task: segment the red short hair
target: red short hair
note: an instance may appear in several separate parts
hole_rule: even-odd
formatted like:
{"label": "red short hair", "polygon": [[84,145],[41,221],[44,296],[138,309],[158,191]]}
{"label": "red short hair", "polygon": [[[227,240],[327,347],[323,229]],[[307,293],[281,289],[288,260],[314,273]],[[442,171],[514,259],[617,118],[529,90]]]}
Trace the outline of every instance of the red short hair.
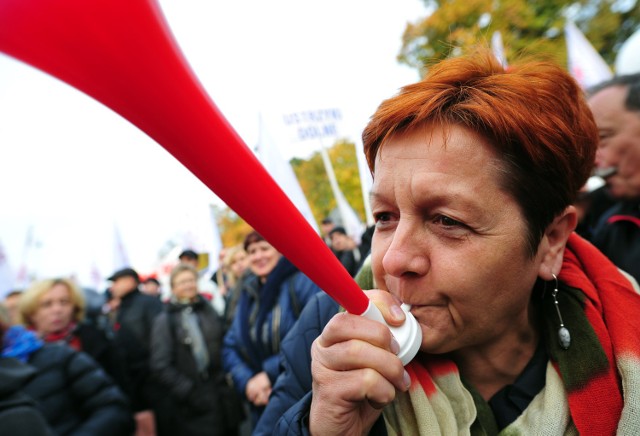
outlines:
{"label": "red short hair", "polygon": [[365,153],[370,168],[375,177],[375,158],[380,148],[392,135],[432,123],[440,126],[459,125],[472,129],[488,139],[503,161],[505,170],[501,185],[520,205],[530,230],[528,240],[530,252],[535,253],[544,231],[554,218],[575,201],[578,191],[585,183],[593,168],[598,138],[597,128],[580,87],[563,69],[549,62],[527,62],[512,66],[506,71],[488,50],[481,49],[472,55],[445,60],[431,67],[424,79],[417,83],[403,87],[397,95],[383,102],[371,118],[362,135]]}

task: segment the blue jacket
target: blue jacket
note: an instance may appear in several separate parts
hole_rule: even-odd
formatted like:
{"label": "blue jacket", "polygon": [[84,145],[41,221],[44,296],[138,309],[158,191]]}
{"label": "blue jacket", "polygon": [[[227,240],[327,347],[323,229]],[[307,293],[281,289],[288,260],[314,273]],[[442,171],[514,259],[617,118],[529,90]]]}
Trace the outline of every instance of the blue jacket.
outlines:
{"label": "blue jacket", "polygon": [[[273,388],[268,404],[253,432],[253,436],[266,435],[308,435],[308,419],[312,395],[311,357],[310,352],[312,343],[316,339],[333,316],[339,312],[340,307],[329,295],[322,293],[315,296],[307,305],[301,314],[300,318],[282,344],[281,357],[281,373]],[[370,266],[370,258],[366,258],[355,279],[362,289],[371,289],[375,287]],[[387,435],[384,420],[380,417],[371,430],[370,435]]]}
{"label": "blue jacket", "polygon": [[311,391],[312,383],[310,368],[311,360],[310,351],[312,342],[318,337],[324,327],[339,310],[339,305],[328,295],[324,293],[319,293],[306,305],[299,319],[283,342],[280,356],[282,371],[274,386],[267,406],[253,432],[253,436],[279,434],[273,431],[277,422],[288,409],[304,397],[306,393]]}
{"label": "blue jacket", "polygon": [[[325,293],[318,295],[308,303],[295,326],[282,344],[281,357],[282,372],[274,387],[267,406],[253,432],[253,436],[264,435],[308,435],[308,418],[312,396],[312,380],[310,368],[311,362],[310,350],[312,342],[318,337],[327,323],[339,310],[339,305]],[[382,417],[376,422],[369,435],[387,435]]]}
{"label": "blue jacket", "polygon": [[[246,386],[250,378],[263,371],[267,373],[273,386],[279,373],[279,357],[280,345],[295,323],[305,305],[321,289],[306,276],[297,270],[284,256],[269,275],[265,284],[261,286],[256,275],[248,275],[243,284],[242,291],[233,323],[225,336],[222,351],[223,367],[226,372],[230,373],[237,391],[244,397]],[[252,413],[254,420],[258,418],[263,408],[253,408]]]}

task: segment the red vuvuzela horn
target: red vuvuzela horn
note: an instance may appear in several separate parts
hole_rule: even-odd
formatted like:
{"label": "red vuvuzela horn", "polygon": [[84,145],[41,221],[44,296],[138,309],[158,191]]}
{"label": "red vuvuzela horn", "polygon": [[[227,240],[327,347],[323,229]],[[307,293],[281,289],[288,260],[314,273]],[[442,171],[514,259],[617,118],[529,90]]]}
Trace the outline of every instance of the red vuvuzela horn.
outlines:
{"label": "red vuvuzela horn", "polygon": [[350,313],[363,314],[372,305],[344,268],[263,167],[213,103],[188,65],[170,31],[157,2],[152,0],[0,0],[0,50],[56,77],[96,99],[134,124],[166,149],[273,245]]}
{"label": "red vuvuzela horn", "polygon": [[300,269],[351,313],[360,314],[366,310],[369,301],[339,262],[270,176],[213,103],[188,65],[172,35],[157,2],[152,0],[0,0],[0,50],[56,77],[98,100],[134,124],[165,148]]}

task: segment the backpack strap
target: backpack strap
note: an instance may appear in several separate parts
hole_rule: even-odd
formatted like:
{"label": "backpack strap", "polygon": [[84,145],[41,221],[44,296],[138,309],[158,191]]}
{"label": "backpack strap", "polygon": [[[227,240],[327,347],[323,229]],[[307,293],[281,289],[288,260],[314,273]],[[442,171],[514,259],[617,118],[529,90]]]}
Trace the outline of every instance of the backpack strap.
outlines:
{"label": "backpack strap", "polygon": [[290,297],[291,303],[291,307],[292,307],[295,318],[298,319],[301,312],[300,304],[296,293],[294,284],[297,274],[294,274],[288,281],[288,289]]}

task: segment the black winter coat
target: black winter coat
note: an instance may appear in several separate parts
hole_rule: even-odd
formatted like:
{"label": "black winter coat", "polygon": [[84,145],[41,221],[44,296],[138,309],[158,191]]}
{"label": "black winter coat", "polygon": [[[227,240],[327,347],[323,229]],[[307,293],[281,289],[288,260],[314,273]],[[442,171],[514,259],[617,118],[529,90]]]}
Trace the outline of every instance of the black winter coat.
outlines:
{"label": "black winter coat", "polygon": [[[192,304],[167,303],[165,310],[155,319],[152,330],[150,366],[154,377],[167,393],[160,410],[157,410],[159,435],[228,435],[222,404],[221,394],[225,381],[221,366],[221,349],[223,334],[223,321],[214,310],[209,302],[201,296],[197,296],[197,300]],[[208,352],[209,366],[202,374],[198,371],[191,347],[192,339],[182,323],[182,311],[195,313]]]}
{"label": "black winter coat", "polygon": [[155,399],[161,394],[149,376],[150,372],[149,365],[151,328],[155,318],[163,309],[162,303],[155,297],[143,294],[136,289],[123,297],[117,312],[116,322],[113,328],[114,345],[116,352],[117,370],[114,376],[118,384],[129,398],[134,412],[151,409]]}
{"label": "black winter coat", "polygon": [[28,363],[37,370],[36,375],[24,386],[24,392],[37,401],[38,408],[57,435],[76,435],[97,436],[130,435],[134,429],[134,423],[124,394],[97,363],[85,353],[76,351],[66,345],[56,344],[47,344],[30,355]]}
{"label": "black winter coat", "polygon": [[35,376],[36,369],[13,358],[0,358],[0,425],[1,433],[14,436],[49,436],[53,435],[43,415],[36,407],[36,402],[22,391],[23,387],[27,381]]}

